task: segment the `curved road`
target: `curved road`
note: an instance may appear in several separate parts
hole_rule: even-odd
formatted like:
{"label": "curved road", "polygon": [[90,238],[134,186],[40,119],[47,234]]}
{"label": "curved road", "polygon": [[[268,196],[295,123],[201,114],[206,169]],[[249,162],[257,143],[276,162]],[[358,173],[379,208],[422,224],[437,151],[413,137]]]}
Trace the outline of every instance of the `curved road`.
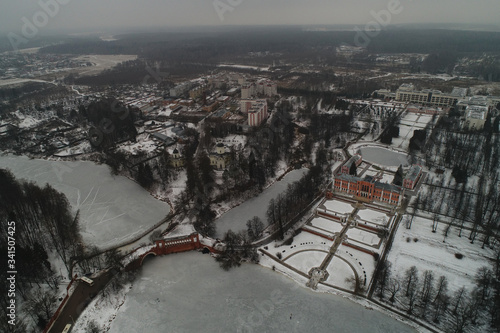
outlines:
{"label": "curved road", "polygon": [[47,332],[54,333],[59,333],[63,331],[64,327],[68,324],[73,325],[75,321],[83,311],[93,297],[109,282],[113,275],[109,271],[104,273],[100,276],[93,279],[94,283],[92,287],[81,281],[77,282],[76,286],[72,294],[68,299],[66,304],[55,321],[52,326]]}

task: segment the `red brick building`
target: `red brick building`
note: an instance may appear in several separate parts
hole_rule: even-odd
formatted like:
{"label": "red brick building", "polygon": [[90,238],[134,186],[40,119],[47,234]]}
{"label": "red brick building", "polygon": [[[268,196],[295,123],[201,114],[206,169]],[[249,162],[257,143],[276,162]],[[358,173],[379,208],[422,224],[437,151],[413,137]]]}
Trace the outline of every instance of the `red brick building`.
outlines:
{"label": "red brick building", "polygon": [[354,155],[343,165],[341,169],[341,173],[345,174],[349,174],[350,169],[353,163],[355,163],[357,167],[362,163],[362,157],[359,155]]}
{"label": "red brick building", "polygon": [[346,174],[339,174],[334,177],[333,187],[333,191],[349,194],[362,201],[377,201],[396,206],[401,202],[403,195],[400,187],[393,185],[376,181],[373,177],[367,176],[364,178],[357,177]]}
{"label": "red brick building", "polygon": [[413,165],[410,169],[408,173],[406,175],[403,181],[403,187],[408,189],[413,190],[420,179],[422,175],[422,167],[418,165]]}

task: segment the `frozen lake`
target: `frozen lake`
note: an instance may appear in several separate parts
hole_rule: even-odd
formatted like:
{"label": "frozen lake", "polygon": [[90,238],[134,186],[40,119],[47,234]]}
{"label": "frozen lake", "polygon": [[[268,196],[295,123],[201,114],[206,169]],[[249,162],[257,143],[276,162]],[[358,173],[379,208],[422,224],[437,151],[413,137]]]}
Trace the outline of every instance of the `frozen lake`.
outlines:
{"label": "frozen lake", "polygon": [[148,261],[143,268],[111,326],[110,333],[134,332],[148,333],[167,332],[345,332],[401,333],[416,332],[416,330],[376,310],[369,310],[342,297],[328,294],[317,293],[305,288],[277,273],[257,265],[245,264],[228,272],[222,271],[214,260],[208,256],[192,252],[158,258]]}
{"label": "frozen lake", "polygon": [[104,165],[97,165],[91,162],[60,162],[30,159],[26,157],[10,156],[0,156],[0,168],[10,169],[16,177],[35,182],[42,186],[48,183],[56,189],[66,195],[74,211],[80,209],[80,216],[81,232],[85,242],[103,248],[114,245],[131,238],[163,219],[170,211],[168,204],[157,200],[136,183],[124,177],[111,175],[108,167]]}
{"label": "frozen lake", "polygon": [[259,216],[265,225],[267,225],[267,219],[266,214],[270,200],[275,198],[286,190],[288,185],[300,180],[309,169],[302,169],[298,170],[294,170],[287,174],[281,181],[277,182],[257,196],[230,210],[224,214],[216,221],[216,233],[217,237],[222,238],[227,231],[231,229],[232,231],[237,232],[246,229],[246,222],[255,216]]}
{"label": "frozen lake", "polygon": [[409,165],[407,156],[405,154],[394,151],[388,149],[377,147],[360,147],[361,154],[364,160],[377,164],[386,166],[397,167],[402,164],[404,166]]}

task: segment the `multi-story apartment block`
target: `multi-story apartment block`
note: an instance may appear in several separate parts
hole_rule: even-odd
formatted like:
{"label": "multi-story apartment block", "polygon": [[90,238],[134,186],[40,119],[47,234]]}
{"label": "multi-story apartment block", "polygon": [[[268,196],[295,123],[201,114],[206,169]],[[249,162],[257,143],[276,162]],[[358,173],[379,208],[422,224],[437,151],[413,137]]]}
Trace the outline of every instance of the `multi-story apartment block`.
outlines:
{"label": "multi-story apartment block", "polygon": [[260,126],[268,117],[268,110],[267,101],[262,101],[264,102],[254,103],[252,106],[248,111],[248,122],[249,126]]}

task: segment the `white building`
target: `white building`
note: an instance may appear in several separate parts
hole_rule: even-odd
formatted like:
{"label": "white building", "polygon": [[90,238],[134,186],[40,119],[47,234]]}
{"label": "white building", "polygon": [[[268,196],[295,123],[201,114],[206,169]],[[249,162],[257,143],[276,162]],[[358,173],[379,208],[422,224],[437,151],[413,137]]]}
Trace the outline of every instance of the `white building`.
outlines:
{"label": "white building", "polygon": [[255,83],[252,83],[244,85],[241,88],[241,98],[244,99],[249,99],[255,96],[256,96],[256,87]]}
{"label": "white building", "polygon": [[475,105],[473,106],[468,106],[465,111],[466,115],[464,124],[464,128],[479,130],[483,129],[488,115],[488,106],[481,106]]}
{"label": "white building", "polygon": [[426,89],[419,91],[416,90],[413,84],[402,84],[396,92],[396,101],[400,101],[405,102],[439,106],[443,107],[452,106],[461,98],[465,97],[466,90],[459,88],[454,88],[451,94],[446,94],[438,90]]}
{"label": "white building", "polygon": [[249,126],[260,126],[268,117],[268,111],[267,102],[264,101],[263,103],[257,103],[253,104],[251,108],[248,111],[248,122]]}
{"label": "white building", "polygon": [[241,99],[247,99],[258,96],[265,96],[270,97],[274,96],[278,94],[277,89],[277,83],[269,80],[261,80],[256,83],[247,83],[241,87]]}
{"label": "white building", "polygon": [[267,107],[267,101],[264,99],[243,99],[240,101],[241,111],[243,113],[248,113],[249,110],[256,104],[260,104],[265,103]]}

